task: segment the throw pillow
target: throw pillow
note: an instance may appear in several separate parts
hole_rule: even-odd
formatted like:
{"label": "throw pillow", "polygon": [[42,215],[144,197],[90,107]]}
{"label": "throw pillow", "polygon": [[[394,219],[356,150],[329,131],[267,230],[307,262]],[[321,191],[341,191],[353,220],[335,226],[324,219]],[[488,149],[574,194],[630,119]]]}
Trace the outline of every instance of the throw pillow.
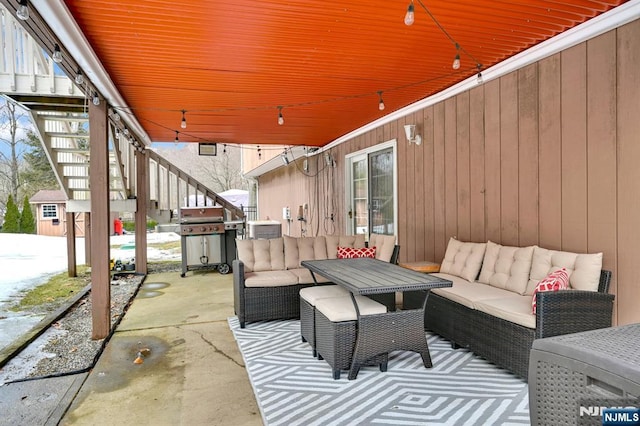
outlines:
{"label": "throw pillow", "polygon": [[340,259],[365,258],[363,257],[375,258],[376,251],[376,247],[364,248],[337,247],[337,258]]}
{"label": "throw pillow", "polygon": [[557,291],[569,288],[569,277],[566,268],[562,268],[549,274],[542,280],[538,283],[533,293],[532,306],[532,313],[536,315],[536,293],[543,291]]}

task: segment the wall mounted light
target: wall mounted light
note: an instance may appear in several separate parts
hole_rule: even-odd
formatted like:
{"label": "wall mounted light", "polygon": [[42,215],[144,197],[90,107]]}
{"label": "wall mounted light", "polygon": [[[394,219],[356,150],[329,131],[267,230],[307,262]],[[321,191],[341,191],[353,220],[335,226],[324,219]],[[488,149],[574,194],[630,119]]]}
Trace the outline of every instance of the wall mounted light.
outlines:
{"label": "wall mounted light", "polygon": [[417,145],[421,145],[422,141],[421,135],[417,134],[417,126],[414,124],[406,124],[408,125],[404,125],[405,134],[407,139],[410,144],[414,143]]}

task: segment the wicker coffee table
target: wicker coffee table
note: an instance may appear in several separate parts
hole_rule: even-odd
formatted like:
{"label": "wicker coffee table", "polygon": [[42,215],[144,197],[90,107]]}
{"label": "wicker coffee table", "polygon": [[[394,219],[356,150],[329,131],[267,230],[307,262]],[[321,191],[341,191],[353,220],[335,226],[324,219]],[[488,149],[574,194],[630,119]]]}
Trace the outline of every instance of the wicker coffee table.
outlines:
{"label": "wicker coffee table", "polygon": [[335,283],[344,287],[350,291],[356,312],[358,324],[356,343],[348,378],[355,379],[361,366],[376,355],[388,353],[395,350],[405,350],[420,353],[425,367],[429,369],[432,365],[424,329],[424,313],[426,298],[421,308],[388,312],[383,314],[360,315],[354,294],[367,295],[422,290],[452,286],[452,282],[448,280],[410,270],[391,263],[369,258],[358,258],[356,259],[339,259],[304,261],[300,264],[309,269],[315,279],[315,273],[323,276]]}

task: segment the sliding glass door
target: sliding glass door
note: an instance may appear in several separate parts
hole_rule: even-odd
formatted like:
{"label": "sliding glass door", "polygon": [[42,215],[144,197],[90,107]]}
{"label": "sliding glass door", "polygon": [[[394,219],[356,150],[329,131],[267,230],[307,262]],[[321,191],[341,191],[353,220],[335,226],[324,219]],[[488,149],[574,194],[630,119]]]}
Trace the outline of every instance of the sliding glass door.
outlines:
{"label": "sliding glass door", "polygon": [[363,234],[368,235],[372,233],[391,235],[396,235],[397,198],[396,193],[395,141],[391,141],[347,156],[347,186],[346,190],[348,211],[347,233]]}

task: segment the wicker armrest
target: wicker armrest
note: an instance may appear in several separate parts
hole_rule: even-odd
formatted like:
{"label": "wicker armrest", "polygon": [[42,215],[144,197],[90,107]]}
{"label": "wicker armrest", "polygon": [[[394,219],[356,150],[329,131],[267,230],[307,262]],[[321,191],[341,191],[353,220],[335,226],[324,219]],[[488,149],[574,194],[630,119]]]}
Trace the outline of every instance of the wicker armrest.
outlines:
{"label": "wicker armrest", "polygon": [[598,292],[574,290],[564,290],[553,292],[536,292],[537,311],[536,316],[536,338],[541,338],[584,331],[601,328],[610,327],[612,323],[612,316],[614,295]]}
{"label": "wicker armrest", "polygon": [[233,277],[234,299],[234,307],[236,315],[240,317],[244,317],[244,306],[245,302],[244,297],[245,279],[244,268],[244,264],[241,260],[235,259],[232,263]]}

